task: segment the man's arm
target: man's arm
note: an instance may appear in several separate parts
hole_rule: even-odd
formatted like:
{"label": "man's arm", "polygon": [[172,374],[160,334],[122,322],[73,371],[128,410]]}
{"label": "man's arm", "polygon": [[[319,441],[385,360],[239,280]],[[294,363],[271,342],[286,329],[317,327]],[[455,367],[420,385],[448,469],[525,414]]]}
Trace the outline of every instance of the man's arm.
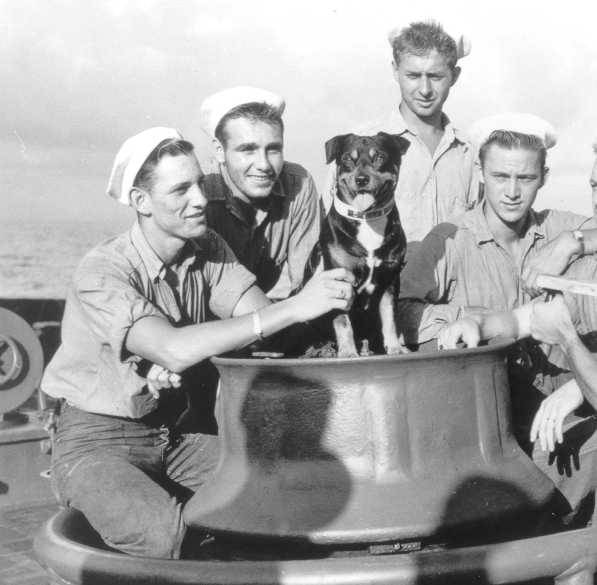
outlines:
{"label": "man's arm", "polygon": [[515,339],[519,339],[530,335],[530,321],[534,303],[529,303],[512,311],[481,313],[456,320],[442,329],[438,336],[438,348],[443,349],[455,349],[461,343],[469,347],[476,347],[480,341],[491,339],[495,337],[505,337]]}
{"label": "man's arm", "polygon": [[565,355],[585,398],[597,410],[597,358],[587,348],[578,335],[567,306],[562,295],[556,295],[550,302],[542,303],[534,303],[531,317],[529,321],[529,330],[534,339],[547,343],[560,345]]}
{"label": "man's arm", "polygon": [[[560,215],[553,215],[557,212],[552,212],[552,216],[557,220],[562,231],[545,245],[531,258],[525,263],[522,273],[523,286],[531,296],[539,296],[541,291],[536,284],[536,280],[539,274],[559,275],[563,273],[573,260],[583,255],[594,254],[597,250],[597,231],[594,220],[574,214],[558,212]],[[574,235],[580,231],[580,239]]]}
{"label": "man's arm", "polygon": [[298,295],[272,305],[257,287],[251,287],[240,299],[230,319],[190,325],[177,328],[164,319],[154,316],[148,316],[137,321],[130,327],[125,342],[126,349],[133,354],[140,356],[173,372],[180,373],[192,365],[212,356],[243,347],[259,338],[260,328],[262,336],[266,337],[293,324],[315,318],[333,309],[348,310],[352,302],[354,278],[350,272],[340,268],[321,273],[313,277]]}

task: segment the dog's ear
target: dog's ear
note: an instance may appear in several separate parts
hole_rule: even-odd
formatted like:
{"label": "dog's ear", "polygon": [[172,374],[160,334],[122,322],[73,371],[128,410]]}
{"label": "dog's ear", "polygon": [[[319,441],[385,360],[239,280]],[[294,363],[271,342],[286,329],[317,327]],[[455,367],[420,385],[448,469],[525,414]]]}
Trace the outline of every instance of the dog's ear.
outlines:
{"label": "dog's ear", "polygon": [[402,136],[394,134],[390,134],[383,132],[378,132],[377,136],[381,137],[388,146],[389,144],[389,148],[392,153],[393,157],[396,160],[405,154],[410,145],[410,142]]}
{"label": "dog's ear", "polygon": [[345,141],[349,134],[335,136],[328,140],[325,144],[326,164],[330,164],[332,161],[336,160],[338,155],[342,150]]}

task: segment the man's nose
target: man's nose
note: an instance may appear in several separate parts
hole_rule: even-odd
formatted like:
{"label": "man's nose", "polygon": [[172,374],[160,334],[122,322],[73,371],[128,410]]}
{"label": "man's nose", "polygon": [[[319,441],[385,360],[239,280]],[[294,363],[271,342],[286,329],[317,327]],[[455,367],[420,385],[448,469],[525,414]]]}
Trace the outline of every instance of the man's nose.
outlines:
{"label": "man's nose", "polygon": [[256,156],[255,165],[259,170],[266,171],[270,171],[272,167],[271,163],[269,159],[268,154],[265,150],[258,150]]}
{"label": "man's nose", "polygon": [[208,202],[208,201],[200,186],[197,184],[192,186],[189,190],[188,194],[190,203],[195,207],[206,207]]}
{"label": "man's nose", "polygon": [[420,83],[419,90],[422,95],[426,95],[426,96],[431,94],[432,90],[431,82],[427,76],[423,75],[420,80]]}
{"label": "man's nose", "polygon": [[520,186],[519,182],[516,178],[512,178],[509,182],[506,192],[507,197],[511,199],[516,199],[520,197]]}

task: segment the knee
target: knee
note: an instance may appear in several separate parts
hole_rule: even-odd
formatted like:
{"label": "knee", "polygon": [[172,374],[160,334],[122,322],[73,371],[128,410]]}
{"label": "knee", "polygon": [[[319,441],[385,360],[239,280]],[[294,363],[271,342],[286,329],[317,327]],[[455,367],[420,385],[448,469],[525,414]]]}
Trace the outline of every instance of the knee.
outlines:
{"label": "knee", "polygon": [[168,559],[180,559],[182,545],[186,530],[179,507],[172,513],[157,513],[148,522],[131,527],[130,531],[126,531],[126,525],[115,533],[101,535],[106,544],[129,555]]}

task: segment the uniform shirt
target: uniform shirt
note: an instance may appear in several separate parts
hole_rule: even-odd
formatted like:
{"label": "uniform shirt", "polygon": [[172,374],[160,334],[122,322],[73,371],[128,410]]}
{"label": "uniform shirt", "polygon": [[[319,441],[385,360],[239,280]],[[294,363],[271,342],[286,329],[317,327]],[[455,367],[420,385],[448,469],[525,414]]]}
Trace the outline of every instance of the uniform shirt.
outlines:
{"label": "uniform shirt", "polygon": [[212,162],[206,173],[202,188],[209,201],[207,208],[208,224],[226,240],[241,263],[256,275],[258,286],[272,298],[285,298],[302,285],[305,265],[319,236],[320,227],[319,200],[312,176],[302,167],[286,161],[268,199],[268,208],[261,209],[243,201],[229,177],[225,168]]}
{"label": "uniform shirt", "polygon": [[72,284],[68,292],[62,326],[62,343],[46,370],[42,382],[42,390],[53,397],[65,399],[75,407],[90,412],[130,418],[141,418],[157,408],[159,402],[148,393],[144,374],[149,364],[138,356],[129,354],[125,347],[126,336],[131,326],[142,318],[154,316],[178,325],[203,322],[211,317],[229,318],[241,297],[255,282],[255,277],[239,263],[224,241],[210,229],[204,238],[186,242],[176,266],[167,267],[152,249],[137,223],[128,232],[102,243],[86,255],[76,270]]}
{"label": "uniform shirt", "polygon": [[[410,145],[402,158],[398,181],[395,193],[395,199],[408,243],[414,251],[413,243],[421,241],[433,227],[440,223],[452,220],[474,206],[478,198],[478,181],[474,172],[474,159],[471,145],[450,122],[447,116],[443,115],[444,134],[433,155],[415,131],[408,128],[400,112],[395,110],[388,121],[358,131],[359,134],[371,135],[381,131],[391,134],[398,134],[409,141]],[[336,165],[332,164],[322,198],[325,209],[329,210],[335,192],[336,178]]]}
{"label": "uniform shirt", "polygon": [[530,211],[528,226],[522,238],[523,252],[522,266],[518,266],[509,253],[496,242],[490,232],[482,205],[463,215],[457,223],[437,225],[425,239],[402,272],[397,317],[398,326],[404,332],[407,343],[422,343],[436,337],[442,327],[462,316],[466,308],[482,308],[494,311],[508,311],[531,300],[521,287],[521,273],[525,263],[537,253],[544,245],[563,231],[579,229],[592,220],[569,212],[554,210]]}

